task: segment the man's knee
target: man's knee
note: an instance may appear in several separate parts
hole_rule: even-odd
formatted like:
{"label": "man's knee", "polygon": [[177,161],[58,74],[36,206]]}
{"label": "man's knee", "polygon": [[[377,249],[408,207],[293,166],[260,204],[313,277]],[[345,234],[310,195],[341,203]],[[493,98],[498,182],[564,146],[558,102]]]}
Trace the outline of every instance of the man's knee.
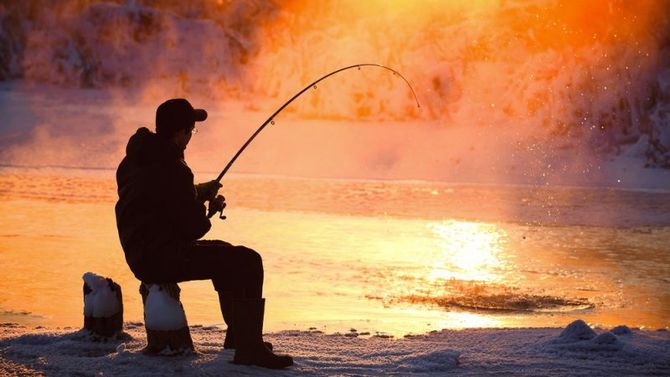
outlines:
{"label": "man's knee", "polygon": [[244,290],[251,286],[254,287],[260,284],[262,287],[262,282],[264,274],[261,255],[254,250],[243,246],[231,246],[227,248],[227,252],[219,255],[225,258],[212,261],[212,266],[225,266],[221,269],[218,268],[212,280],[216,291],[221,292],[233,292],[244,286]]}
{"label": "man's knee", "polygon": [[243,246],[237,246],[241,253],[243,253],[244,257],[248,264],[251,269],[257,269],[261,271],[263,270],[262,258],[260,254],[254,250]]}

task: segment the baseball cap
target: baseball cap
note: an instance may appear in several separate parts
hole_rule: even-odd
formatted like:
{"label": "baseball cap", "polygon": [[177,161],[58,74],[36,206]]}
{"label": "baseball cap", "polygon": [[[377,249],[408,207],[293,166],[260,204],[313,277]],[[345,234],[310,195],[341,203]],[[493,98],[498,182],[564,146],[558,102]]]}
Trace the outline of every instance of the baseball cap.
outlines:
{"label": "baseball cap", "polygon": [[179,97],[174,99],[170,99],[164,102],[157,108],[156,115],[156,131],[158,134],[171,135],[180,130],[189,128],[194,126],[195,122],[199,122],[204,121],[207,117],[207,112],[203,109],[196,109],[185,99]]}

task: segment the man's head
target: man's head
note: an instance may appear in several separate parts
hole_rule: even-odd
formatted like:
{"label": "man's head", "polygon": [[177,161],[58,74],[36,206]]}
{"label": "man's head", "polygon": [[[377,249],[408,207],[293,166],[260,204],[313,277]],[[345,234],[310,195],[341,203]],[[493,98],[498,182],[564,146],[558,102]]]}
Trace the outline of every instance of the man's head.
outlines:
{"label": "man's head", "polygon": [[164,102],[157,108],[156,115],[156,133],[160,136],[173,141],[181,148],[185,149],[189,141],[195,126],[195,122],[204,121],[207,117],[207,112],[202,109],[194,109],[186,99],[178,98],[168,100]]}

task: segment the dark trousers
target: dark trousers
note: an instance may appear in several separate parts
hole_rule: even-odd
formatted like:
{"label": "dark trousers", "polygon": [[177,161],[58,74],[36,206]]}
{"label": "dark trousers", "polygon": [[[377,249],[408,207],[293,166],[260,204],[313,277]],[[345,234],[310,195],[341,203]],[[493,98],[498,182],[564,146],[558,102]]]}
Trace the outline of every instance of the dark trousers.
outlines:
{"label": "dark trousers", "polygon": [[242,246],[235,246],[227,242],[216,240],[199,240],[188,245],[180,251],[180,256],[174,259],[169,258],[163,261],[161,277],[157,281],[173,282],[174,283],[195,280],[212,280],[215,289],[218,293],[221,312],[224,320],[228,327],[226,342],[230,341],[234,344],[232,332],[233,303],[235,299],[245,299],[261,298],[264,278],[264,271],[260,254],[249,248]]}
{"label": "dark trousers", "polygon": [[212,280],[215,289],[218,293],[223,318],[230,330],[232,319],[233,303],[235,299],[251,299],[262,298],[264,271],[260,254],[249,248],[242,246],[236,246],[220,240],[200,240],[181,246],[173,253],[163,253],[161,257],[154,259],[152,263],[145,263],[133,270],[136,276],[145,283],[175,283],[194,280]]}
{"label": "dark trousers", "polygon": [[236,246],[220,240],[198,240],[187,246],[184,251],[182,260],[177,262],[170,271],[173,276],[173,282],[178,282],[194,280],[212,280],[215,289],[220,295],[233,296],[230,298],[261,298],[264,278],[264,271],[260,254],[249,248],[242,246]]}

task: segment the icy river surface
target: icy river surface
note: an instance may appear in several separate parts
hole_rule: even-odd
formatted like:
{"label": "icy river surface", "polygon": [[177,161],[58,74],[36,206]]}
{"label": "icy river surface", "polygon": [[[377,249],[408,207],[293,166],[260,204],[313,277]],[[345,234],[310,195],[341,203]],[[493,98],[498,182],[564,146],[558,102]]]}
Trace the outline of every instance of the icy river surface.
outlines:
{"label": "icy river surface", "polygon": [[[620,189],[449,184],[419,181],[395,181],[302,179],[255,175],[234,175],[226,178],[223,192],[228,199],[227,221],[215,219],[206,239],[220,239],[254,248],[263,255],[265,269],[266,331],[315,328],[329,332],[367,331],[398,335],[446,328],[563,326],[576,318],[601,326],[626,325],[667,329],[670,316],[670,192]],[[116,196],[113,170],[40,169],[7,167],[0,169],[0,265],[0,322],[76,327],[82,325],[82,273],[92,271],[112,278],[123,287],[126,322],[143,320],[139,284],[126,265],[116,232],[114,213]],[[209,281],[182,283],[182,299],[190,324],[223,324],[214,291]]]}

